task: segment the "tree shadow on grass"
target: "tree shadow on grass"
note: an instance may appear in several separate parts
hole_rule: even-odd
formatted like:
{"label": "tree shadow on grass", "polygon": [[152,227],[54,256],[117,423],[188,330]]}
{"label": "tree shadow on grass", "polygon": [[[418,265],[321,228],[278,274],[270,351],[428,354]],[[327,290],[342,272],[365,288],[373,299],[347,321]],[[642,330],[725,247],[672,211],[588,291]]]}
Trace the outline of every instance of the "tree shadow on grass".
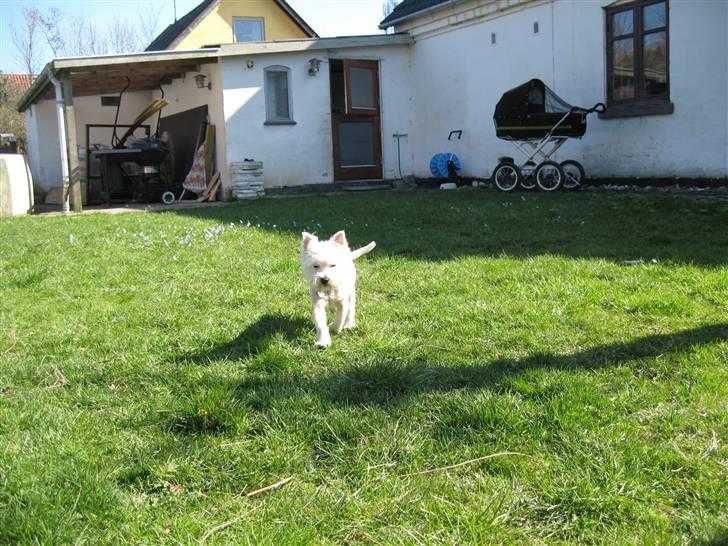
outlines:
{"label": "tree shadow on grass", "polygon": [[350,405],[395,405],[418,395],[434,392],[446,392],[464,389],[499,388],[507,381],[529,371],[541,369],[564,370],[587,370],[619,365],[635,359],[648,358],[689,349],[697,345],[728,340],[728,323],[719,323],[682,331],[677,333],[646,336],[626,343],[610,343],[568,355],[539,353],[520,359],[501,358],[489,362],[470,365],[446,366],[426,362],[368,361],[312,378],[299,374],[256,376],[248,378],[235,386],[240,401],[251,403],[259,409],[278,398],[298,396],[304,390],[337,404]]}
{"label": "tree shadow on grass", "polygon": [[276,338],[282,338],[288,341],[293,341],[302,337],[311,328],[311,322],[299,317],[291,317],[280,314],[268,314],[261,317],[250,325],[231,341],[207,351],[181,356],[173,359],[177,362],[191,362],[199,364],[205,364],[215,361],[224,361],[237,360],[257,355],[266,351]]}

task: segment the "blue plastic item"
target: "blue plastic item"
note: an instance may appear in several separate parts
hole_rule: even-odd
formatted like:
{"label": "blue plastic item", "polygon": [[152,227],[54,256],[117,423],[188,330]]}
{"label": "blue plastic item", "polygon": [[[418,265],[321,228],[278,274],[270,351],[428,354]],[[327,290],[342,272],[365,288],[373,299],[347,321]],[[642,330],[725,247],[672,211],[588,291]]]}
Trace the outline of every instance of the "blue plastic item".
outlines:
{"label": "blue plastic item", "polygon": [[445,178],[449,178],[448,166],[448,162],[452,161],[456,170],[461,170],[461,162],[459,158],[453,153],[441,153],[443,154],[438,154],[437,167],[440,177]]}
{"label": "blue plastic item", "polygon": [[430,172],[433,177],[440,177],[439,167],[438,166],[439,162],[439,158],[445,154],[439,153],[433,156],[429,164]]}

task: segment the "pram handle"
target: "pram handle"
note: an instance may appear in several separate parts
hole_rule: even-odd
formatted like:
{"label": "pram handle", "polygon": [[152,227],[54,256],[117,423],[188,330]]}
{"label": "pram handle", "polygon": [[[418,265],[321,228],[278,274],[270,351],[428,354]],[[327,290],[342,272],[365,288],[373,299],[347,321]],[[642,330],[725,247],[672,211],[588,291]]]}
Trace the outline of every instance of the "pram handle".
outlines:
{"label": "pram handle", "polygon": [[600,113],[604,113],[606,110],[606,104],[599,102],[589,109],[587,109],[580,107],[572,107],[569,113],[576,113],[589,114],[595,112]]}
{"label": "pram handle", "polygon": [[457,134],[457,139],[460,140],[462,136],[462,130],[454,130],[450,132],[448,136],[448,141],[450,141],[453,134]]}

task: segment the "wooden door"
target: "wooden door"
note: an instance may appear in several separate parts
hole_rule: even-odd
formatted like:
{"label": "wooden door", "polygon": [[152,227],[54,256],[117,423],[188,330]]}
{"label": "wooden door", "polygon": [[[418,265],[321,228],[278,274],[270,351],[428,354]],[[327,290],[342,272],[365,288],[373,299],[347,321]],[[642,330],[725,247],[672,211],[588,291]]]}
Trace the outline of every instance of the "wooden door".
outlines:
{"label": "wooden door", "polygon": [[335,174],[336,180],[379,179],[382,177],[380,117],[379,77],[378,62],[374,61],[346,60],[330,60],[331,78],[333,147]]}

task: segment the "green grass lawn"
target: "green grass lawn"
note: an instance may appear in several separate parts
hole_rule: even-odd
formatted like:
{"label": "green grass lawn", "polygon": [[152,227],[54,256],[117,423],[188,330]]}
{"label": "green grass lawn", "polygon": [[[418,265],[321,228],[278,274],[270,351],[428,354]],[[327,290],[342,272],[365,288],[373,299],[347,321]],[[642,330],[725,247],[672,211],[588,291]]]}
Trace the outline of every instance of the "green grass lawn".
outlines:
{"label": "green grass lawn", "polygon": [[[726,544],[728,530],[728,203],[657,195],[559,194],[421,191],[264,200],[221,207],[162,213],[24,218],[0,221],[0,543],[125,543],[532,544]],[[359,329],[335,337],[330,350],[315,350],[308,292],[297,263],[302,229],[328,236],[343,227],[353,247],[377,240],[376,251],[359,260]],[[292,482],[248,499],[245,494],[290,476]],[[450,469],[422,472],[490,455],[497,456]]]}

